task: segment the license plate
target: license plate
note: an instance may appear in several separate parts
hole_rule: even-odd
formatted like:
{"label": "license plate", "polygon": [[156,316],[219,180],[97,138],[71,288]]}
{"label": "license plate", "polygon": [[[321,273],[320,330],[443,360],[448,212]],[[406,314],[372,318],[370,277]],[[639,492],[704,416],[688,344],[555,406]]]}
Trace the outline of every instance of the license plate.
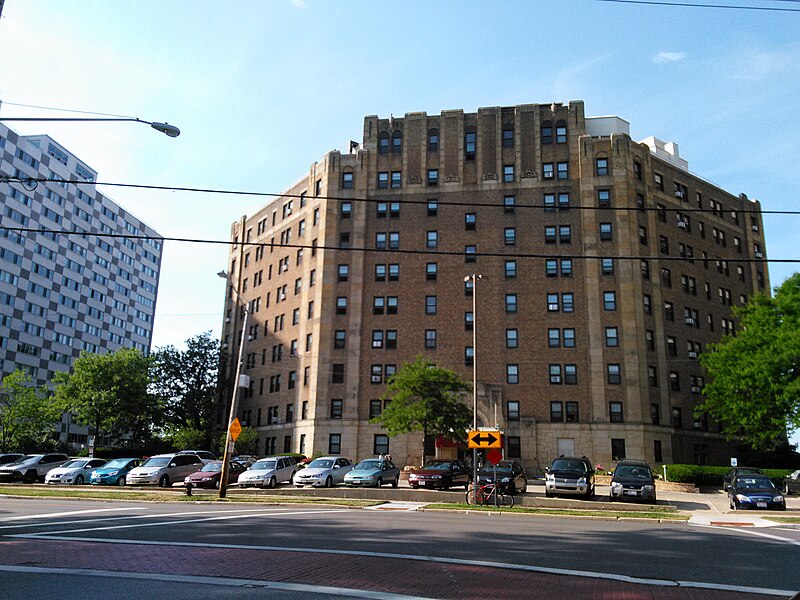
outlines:
{"label": "license plate", "polygon": [[767,503],[765,502],[756,502],[757,508],[767,508]]}
{"label": "license plate", "polygon": [[624,490],[624,494],[626,495],[630,495],[634,496],[638,495],[637,491],[633,490]]}

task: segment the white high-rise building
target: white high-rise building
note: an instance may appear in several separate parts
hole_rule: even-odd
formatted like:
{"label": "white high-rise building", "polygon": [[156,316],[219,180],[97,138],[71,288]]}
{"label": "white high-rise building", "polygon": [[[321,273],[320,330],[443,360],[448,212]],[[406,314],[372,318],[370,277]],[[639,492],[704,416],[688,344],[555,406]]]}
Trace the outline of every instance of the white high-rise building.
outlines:
{"label": "white high-rise building", "polygon": [[[149,354],[159,279],[162,243],[158,233],[95,189],[96,172],[46,135],[22,136],[0,124],[0,201],[2,208],[0,227],[0,375],[4,376],[20,368],[29,372],[37,385],[50,385],[54,372],[67,371],[82,351],[101,353],[131,346]],[[70,422],[66,414],[61,424],[59,439],[79,446],[86,443],[88,431]],[[54,181],[26,182],[19,179],[36,178]]]}

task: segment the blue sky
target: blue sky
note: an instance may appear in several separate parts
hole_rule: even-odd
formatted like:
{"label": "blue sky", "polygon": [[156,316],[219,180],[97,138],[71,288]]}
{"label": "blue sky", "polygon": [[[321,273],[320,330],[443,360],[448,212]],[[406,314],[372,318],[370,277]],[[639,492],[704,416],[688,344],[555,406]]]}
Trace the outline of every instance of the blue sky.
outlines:
{"label": "blue sky", "polygon": [[[794,210],[800,191],[794,147],[800,133],[800,13],[647,6],[579,0],[509,2],[273,0],[112,1],[104,0],[6,0],[0,27],[0,101],[121,114],[176,123],[183,135],[173,140],[136,124],[16,124],[20,133],[48,133],[99,172],[101,181],[273,192],[280,192],[306,173],[309,165],[333,147],[346,151],[349,139],[361,140],[363,116],[462,108],[584,100],[587,116],[615,114],[628,120],[635,140],[652,135],[678,144],[692,171],[728,190],[761,200],[764,210]],[[176,344],[207,329],[219,334],[225,284],[215,273],[226,266],[225,246],[166,243],[153,345]],[[264,204],[261,199],[184,193],[109,189],[105,192],[165,236],[228,240],[231,222]],[[800,217],[766,216],[767,250],[771,258],[800,258],[792,233]],[[769,267],[773,286],[797,269],[793,263]],[[3,116],[58,115],[4,105]],[[792,8],[792,3],[752,0],[738,4]]]}

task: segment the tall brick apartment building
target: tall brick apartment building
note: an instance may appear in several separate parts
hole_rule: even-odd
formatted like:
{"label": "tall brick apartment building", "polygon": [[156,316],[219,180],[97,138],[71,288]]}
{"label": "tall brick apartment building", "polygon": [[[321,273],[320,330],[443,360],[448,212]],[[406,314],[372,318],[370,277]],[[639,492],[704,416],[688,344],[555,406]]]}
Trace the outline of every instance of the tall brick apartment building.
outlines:
{"label": "tall brick apartment building", "polygon": [[[627,122],[617,117],[585,118],[583,102],[563,104],[484,108],[473,114],[454,109],[434,116],[412,112],[400,118],[365,117],[363,141],[347,154],[331,151],[281,197],[233,225],[223,348],[235,356],[242,329],[243,305],[250,307],[243,368],[251,383],[240,395],[239,419],[261,431],[260,452],[340,453],[357,458],[390,451],[401,465],[419,461],[419,436],[389,437],[368,419],[380,413],[386,380],[402,363],[420,355],[471,380],[473,360],[477,359],[479,426],[499,426],[504,432],[505,452],[534,470],[561,453],[585,455],[604,465],[623,457],[659,462],[726,462],[729,450],[713,420],[693,415],[706,380],[697,358],[710,342],[736,330],[730,308],[769,288],[760,203],[727,192],[690,173],[676,146],[652,138],[638,143],[629,138]],[[480,274],[475,290],[465,276]],[[477,327],[477,352],[473,347],[473,326]]]}

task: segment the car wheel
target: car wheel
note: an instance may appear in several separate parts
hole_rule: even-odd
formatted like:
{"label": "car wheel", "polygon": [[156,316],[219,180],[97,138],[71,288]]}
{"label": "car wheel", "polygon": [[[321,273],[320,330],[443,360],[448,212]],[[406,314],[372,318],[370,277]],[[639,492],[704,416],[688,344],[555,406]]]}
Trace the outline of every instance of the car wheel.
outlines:
{"label": "car wheel", "polygon": [[82,475],[78,475],[75,480],[75,485],[83,485],[84,483],[84,479]]}
{"label": "car wheel", "polygon": [[269,481],[268,486],[270,489],[274,489],[276,487],[277,483],[275,476],[271,477]]}
{"label": "car wheel", "polygon": [[376,486],[377,488],[381,488],[383,484],[383,482],[382,478],[379,477],[376,482]]}
{"label": "car wheel", "polygon": [[29,471],[24,474],[23,479],[23,483],[30,484],[35,483],[38,477],[37,478],[37,473],[34,471]]}
{"label": "car wheel", "polygon": [[615,497],[613,495],[609,495],[609,502],[613,502],[612,503],[615,501]]}
{"label": "car wheel", "polygon": [[331,476],[328,476],[325,481],[325,487],[328,488],[332,488],[333,486],[333,481]]}
{"label": "car wheel", "polygon": [[163,474],[159,480],[159,486],[162,487],[169,487],[170,483],[168,475],[164,475]]}
{"label": "car wheel", "polygon": [[290,484],[292,484],[294,480],[294,478],[296,474],[297,473],[293,471],[291,474],[289,481]]}
{"label": "car wheel", "polygon": [[399,475],[397,475],[392,482],[392,484],[391,484],[393,488],[397,488],[399,484]]}
{"label": "car wheel", "polygon": [[126,484],[126,478],[124,475],[119,477],[116,483],[119,486],[125,486]]}
{"label": "car wheel", "polygon": [[588,500],[591,500],[593,497],[595,492],[594,485],[587,490],[586,497],[584,497]]}
{"label": "car wheel", "polygon": [[545,495],[547,498],[551,498],[555,495],[553,493],[546,489],[545,491]]}
{"label": "car wheel", "polygon": [[791,493],[788,483],[786,484],[784,484],[784,494],[786,495],[790,495]]}

